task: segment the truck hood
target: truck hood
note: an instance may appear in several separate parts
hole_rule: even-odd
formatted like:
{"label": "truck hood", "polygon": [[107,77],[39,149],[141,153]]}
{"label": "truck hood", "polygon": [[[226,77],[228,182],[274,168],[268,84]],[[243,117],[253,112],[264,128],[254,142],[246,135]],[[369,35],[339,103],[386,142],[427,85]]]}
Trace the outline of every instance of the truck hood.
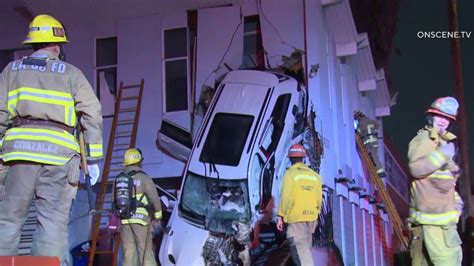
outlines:
{"label": "truck hood", "polygon": [[[167,233],[164,234],[162,243],[160,249],[159,258],[161,265],[205,265],[202,255],[202,249],[209,234],[206,230],[194,226],[184,221],[177,213],[177,208],[175,208],[167,228]],[[174,258],[175,264],[170,260],[170,256]]]}

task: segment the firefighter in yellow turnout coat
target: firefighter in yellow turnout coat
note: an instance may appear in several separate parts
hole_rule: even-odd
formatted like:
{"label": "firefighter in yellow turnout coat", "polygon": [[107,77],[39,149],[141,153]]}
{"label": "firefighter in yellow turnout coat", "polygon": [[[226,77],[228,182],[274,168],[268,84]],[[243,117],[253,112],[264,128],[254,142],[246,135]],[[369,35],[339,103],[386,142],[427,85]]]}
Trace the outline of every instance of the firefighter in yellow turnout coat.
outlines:
{"label": "firefighter in yellow turnout coat", "polygon": [[455,121],[458,107],[458,103],[453,97],[444,97],[436,100],[428,110],[428,125],[421,129],[409,144],[408,158],[411,173],[414,178],[411,185],[410,223],[416,227],[421,228],[421,235],[412,240],[411,247],[412,261],[414,265],[427,262],[422,262],[421,246],[417,239],[421,239],[427,251],[429,259],[435,265],[461,265],[462,258],[461,241],[456,229],[461,210],[457,209],[460,199],[455,190],[455,186],[459,173],[459,168],[453,160],[455,153],[454,141],[457,136],[447,131],[449,124]]}
{"label": "firefighter in yellow turnout coat", "polygon": [[282,185],[278,213],[277,229],[283,231],[283,224],[287,222],[287,238],[290,244],[291,253],[293,261],[298,265],[304,265],[313,266],[312,251],[312,235],[317,225],[317,220],[321,209],[322,199],[322,181],[319,175],[303,163],[303,160],[306,155],[306,150],[301,144],[294,144],[290,149],[288,155],[292,164],[285,173]]}
{"label": "firefighter in yellow turnout coat", "polygon": [[[136,188],[136,197],[138,205],[135,214],[129,219],[123,219],[120,233],[123,246],[123,265],[131,266],[136,265],[152,266],[157,265],[153,248],[151,232],[151,225],[159,226],[162,217],[161,202],[154,184],[150,176],[143,172],[140,165],[143,159],[141,152],[137,149],[130,149],[125,152],[124,159],[125,173],[135,173],[133,176],[133,181]],[[149,213],[152,209],[154,213]],[[151,206],[154,208],[149,208]]]}
{"label": "firefighter in yellow turnout coat", "polygon": [[378,154],[379,143],[378,138],[378,134],[380,126],[378,122],[374,120],[369,118],[365,115],[359,111],[355,111],[354,114],[354,119],[358,122],[357,131],[360,135],[367,150],[369,154],[376,169],[376,171],[379,177],[384,177],[386,176],[383,165],[380,161]]}
{"label": "firefighter in yellow turnout coat", "polygon": [[79,177],[79,146],[74,135],[74,129],[79,122],[84,130],[88,153],[89,167],[93,184],[97,181],[99,174],[98,162],[102,157],[102,125],[101,106],[89,83],[79,69],[59,59],[61,52],[61,45],[67,41],[64,29],[60,22],[48,15],[38,15],[30,24],[28,36],[23,44],[31,44],[35,52],[30,56],[12,62],[3,70],[0,81],[0,135],[2,139],[1,158],[9,168],[5,183],[5,195],[0,204],[0,255],[16,255],[18,251],[21,227],[25,220],[32,199],[36,199],[35,205],[38,217],[38,222],[31,251],[32,255],[55,256],[59,257],[63,266],[66,262],[69,212],[72,201],[76,194]]}

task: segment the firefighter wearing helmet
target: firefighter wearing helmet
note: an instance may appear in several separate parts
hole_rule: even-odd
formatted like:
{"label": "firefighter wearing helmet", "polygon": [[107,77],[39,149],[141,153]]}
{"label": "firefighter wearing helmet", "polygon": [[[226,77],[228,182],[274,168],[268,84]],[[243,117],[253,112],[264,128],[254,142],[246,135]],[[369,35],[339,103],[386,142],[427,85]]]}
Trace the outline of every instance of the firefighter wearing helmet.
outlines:
{"label": "firefighter wearing helmet", "polygon": [[287,224],[286,235],[290,244],[292,259],[298,265],[314,265],[311,252],[312,244],[312,235],[317,225],[317,220],[321,209],[322,199],[322,181],[321,176],[305,165],[303,161],[306,156],[306,151],[302,144],[294,144],[289,148],[288,156],[292,165],[287,169],[283,178],[278,209],[277,226],[277,230],[284,231],[284,224]]}
{"label": "firefighter wearing helmet", "polygon": [[378,176],[382,178],[386,176],[383,165],[380,161],[378,154],[379,143],[378,136],[380,126],[378,122],[374,120],[369,118],[360,111],[355,111],[354,114],[355,129],[360,135],[368,153],[369,153],[370,157],[378,175]]}
{"label": "firefighter wearing helmet", "polygon": [[63,61],[62,45],[68,42],[64,27],[59,21],[48,15],[38,15],[31,21],[24,44],[32,46],[34,52],[29,56],[9,63],[2,72],[0,80],[0,135],[2,139],[1,160],[9,166],[6,178],[2,183],[5,187],[5,196],[0,202],[0,255],[17,255],[20,237],[20,229],[26,218],[32,199],[36,198],[35,204],[38,217],[38,222],[31,251],[31,255],[48,256],[57,256],[62,264],[66,264],[69,212],[72,201],[76,195],[79,180],[80,148],[75,136],[76,127],[79,123],[84,131],[91,183],[95,183],[99,176],[98,162],[103,158],[101,105],[87,79],[79,69],[72,65]]}
{"label": "firefighter wearing helmet", "polygon": [[413,177],[411,189],[411,198],[409,224],[412,234],[410,249],[413,265],[427,265],[428,259],[435,265],[461,265],[462,258],[461,241],[457,231],[457,223],[462,211],[463,202],[455,190],[456,181],[459,176],[459,167],[453,160],[456,150],[454,142],[457,136],[448,131],[449,125],[455,121],[459,105],[456,99],[452,97],[442,97],[434,101],[427,111],[427,125],[418,131],[417,135],[409,143],[408,155],[410,171]]}
{"label": "firefighter wearing helmet", "polygon": [[152,234],[152,226],[155,232],[161,229],[161,221],[162,215],[161,202],[153,181],[151,177],[144,172],[141,167],[141,163],[143,160],[143,155],[139,149],[131,148],[126,151],[124,155],[123,163],[125,167],[125,174],[132,178],[136,193],[135,198],[137,203],[135,213],[128,219],[122,219],[121,222],[122,225],[120,233],[123,246],[123,265],[157,265],[153,249]]}

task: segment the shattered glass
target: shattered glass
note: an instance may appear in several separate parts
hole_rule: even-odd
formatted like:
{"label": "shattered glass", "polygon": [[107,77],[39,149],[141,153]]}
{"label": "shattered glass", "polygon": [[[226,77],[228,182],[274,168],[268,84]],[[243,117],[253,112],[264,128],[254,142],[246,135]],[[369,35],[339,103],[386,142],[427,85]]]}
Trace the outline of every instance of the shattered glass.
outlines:
{"label": "shattered glass", "polygon": [[195,174],[189,171],[186,180],[183,190],[182,195],[182,199],[180,202],[180,209],[186,214],[191,217],[198,218],[202,221],[206,212],[208,200],[205,195],[207,194],[207,190],[205,181],[203,177]]}
{"label": "shattered glass", "polygon": [[247,179],[237,180],[225,180],[201,176],[188,171],[188,173],[182,195],[181,210],[190,217],[199,217],[204,224],[206,229],[212,232],[228,234],[236,234],[232,226],[236,222],[250,222],[250,213],[248,197]]}

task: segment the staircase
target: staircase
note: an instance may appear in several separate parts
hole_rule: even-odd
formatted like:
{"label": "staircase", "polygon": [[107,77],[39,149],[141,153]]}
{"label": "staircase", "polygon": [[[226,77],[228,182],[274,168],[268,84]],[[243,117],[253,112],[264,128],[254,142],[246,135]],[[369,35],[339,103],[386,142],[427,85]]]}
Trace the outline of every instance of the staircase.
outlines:
{"label": "staircase", "polygon": [[375,185],[381,197],[386,209],[388,215],[393,224],[394,230],[399,239],[403,250],[408,251],[409,246],[409,242],[407,236],[403,232],[404,225],[401,219],[387,190],[383,181],[377,174],[375,167],[372,162],[371,158],[367,151],[359,134],[356,132],[356,142],[360,156],[368,169],[370,174],[370,178],[373,185]]}
{"label": "staircase", "polygon": [[115,110],[109,138],[108,146],[101,179],[101,189],[97,196],[96,209],[100,214],[93,216],[91,236],[92,240],[89,254],[88,265],[93,266],[96,259],[96,265],[117,265],[117,256],[120,244],[120,237],[118,233],[113,234],[106,229],[109,218],[108,213],[99,211],[110,209],[113,200],[111,191],[115,176],[123,170],[123,155],[127,149],[135,147],[144,83],[143,78],[138,85],[132,85],[124,86],[121,81],[115,104]]}

